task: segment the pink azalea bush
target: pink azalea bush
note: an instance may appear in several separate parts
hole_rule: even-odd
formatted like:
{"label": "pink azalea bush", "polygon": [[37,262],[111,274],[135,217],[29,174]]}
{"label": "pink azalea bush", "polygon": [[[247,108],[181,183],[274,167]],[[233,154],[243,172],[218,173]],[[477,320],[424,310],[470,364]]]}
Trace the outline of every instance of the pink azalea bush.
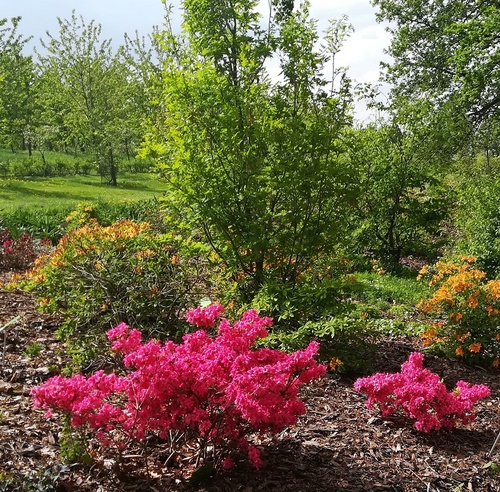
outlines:
{"label": "pink azalea bush", "polygon": [[486,385],[472,385],[462,381],[458,381],[455,389],[450,393],[438,375],[423,367],[423,361],[424,355],[420,353],[411,353],[409,358],[401,367],[401,373],[378,373],[368,377],[358,379],[354,385],[356,391],[364,393],[368,396],[366,404],[370,409],[376,404],[384,417],[395,413],[401,408],[406,415],[415,420],[415,426],[417,430],[427,432],[445,427],[452,428],[460,421],[465,424],[474,420],[473,407],[478,400],[488,397],[491,393]]}
{"label": "pink azalea bush", "polygon": [[[128,371],[126,375],[120,376],[99,371],[89,377],[78,375],[68,378],[56,376],[31,391],[36,406],[69,415],[71,425],[77,428],[88,428],[106,446],[115,445],[119,449],[131,440],[145,441],[147,436],[155,435],[162,439],[168,439],[171,431],[180,431],[193,442],[198,442],[202,455],[213,445],[213,460],[224,468],[230,467],[233,462],[229,455],[232,449],[242,450],[257,469],[261,466],[260,451],[248,443],[247,435],[254,432],[278,432],[287,426],[296,422],[298,416],[305,413],[305,405],[298,397],[299,386],[325,374],[326,368],[315,361],[319,345],[313,341],[306,349],[290,354],[267,348],[253,349],[257,339],[265,336],[272,319],[262,317],[254,310],[248,310],[232,326],[225,318],[220,321],[216,336],[211,337],[204,329],[185,335],[182,343],[150,341],[142,342],[140,330],[131,329],[123,323],[108,332],[113,350],[123,354],[123,362]],[[214,305],[189,312],[186,318],[193,324],[207,328],[222,314],[223,306]]]}

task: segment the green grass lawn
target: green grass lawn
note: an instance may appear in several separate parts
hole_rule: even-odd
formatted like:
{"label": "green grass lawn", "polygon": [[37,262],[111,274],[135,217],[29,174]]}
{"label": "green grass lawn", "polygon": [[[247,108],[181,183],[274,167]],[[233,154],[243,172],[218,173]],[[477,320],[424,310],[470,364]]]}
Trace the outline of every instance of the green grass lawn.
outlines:
{"label": "green grass lawn", "polygon": [[71,207],[82,201],[119,201],[128,200],[132,201],[148,199],[161,196],[165,192],[166,186],[152,174],[121,174],[118,178],[118,187],[113,187],[101,182],[100,176],[84,176],[16,179],[6,178],[0,178],[0,210],[11,211],[21,208],[42,208],[51,209]]}

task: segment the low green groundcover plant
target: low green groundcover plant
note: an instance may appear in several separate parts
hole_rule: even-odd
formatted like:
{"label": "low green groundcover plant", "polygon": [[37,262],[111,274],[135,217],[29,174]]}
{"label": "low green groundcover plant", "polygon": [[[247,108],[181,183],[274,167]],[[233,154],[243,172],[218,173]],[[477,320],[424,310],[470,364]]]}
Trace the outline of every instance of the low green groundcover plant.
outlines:
{"label": "low green groundcover plant", "polygon": [[255,341],[266,336],[271,319],[259,316],[255,310],[246,311],[232,326],[225,318],[221,320],[215,335],[211,336],[209,331],[224,310],[221,305],[214,304],[188,312],[187,321],[201,329],[184,337],[181,343],[154,341],[142,342],[142,333],[122,323],[108,332],[114,352],[122,353],[126,374],[109,374],[99,371],[88,377],[77,375],[70,378],[56,376],[31,391],[35,407],[48,409],[47,416],[52,417],[52,410],[68,416],[73,427],[92,433],[106,450],[122,453],[133,443],[149,444],[152,436],[169,441],[172,448],[177,450],[188,444],[197,448],[199,461],[212,462],[216,467],[229,468],[234,465],[233,456],[239,452],[244,452],[255,468],[261,467],[260,451],[248,442],[248,435],[255,432],[276,433],[296,422],[298,416],[305,413],[305,405],[298,397],[298,387],[325,374],[326,368],[315,361],[319,343],[311,342],[308,347],[290,354],[269,348],[254,349]]}

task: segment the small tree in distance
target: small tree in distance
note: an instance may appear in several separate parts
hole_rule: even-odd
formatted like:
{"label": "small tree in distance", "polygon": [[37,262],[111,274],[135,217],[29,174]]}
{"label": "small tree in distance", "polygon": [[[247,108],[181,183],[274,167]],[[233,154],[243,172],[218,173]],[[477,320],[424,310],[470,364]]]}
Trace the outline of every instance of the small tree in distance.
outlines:
{"label": "small tree in distance", "polygon": [[66,144],[74,146],[94,156],[99,165],[100,174],[108,177],[110,184],[116,186],[118,169],[117,161],[128,110],[126,97],[127,83],[126,65],[121,62],[118,54],[113,52],[110,40],[100,41],[101,26],[92,21],[88,24],[73,11],[71,20],[58,19],[59,25],[59,37],[54,37],[47,33],[48,41],[41,44],[47,53],[38,56],[42,74],[41,90],[43,94],[44,108],[44,119],[58,127]]}

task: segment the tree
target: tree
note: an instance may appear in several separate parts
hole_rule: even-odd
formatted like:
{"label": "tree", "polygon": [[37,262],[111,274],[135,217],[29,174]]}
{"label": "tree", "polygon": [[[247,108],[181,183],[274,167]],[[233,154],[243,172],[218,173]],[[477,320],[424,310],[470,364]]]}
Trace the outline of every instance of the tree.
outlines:
{"label": "tree", "polygon": [[353,234],[351,245],[361,253],[369,252],[386,265],[395,269],[403,255],[432,256],[439,245],[434,239],[439,236],[441,222],[447,218],[450,205],[450,194],[442,182],[442,178],[449,169],[453,154],[450,150],[453,141],[452,124],[448,129],[449,118],[443,118],[443,114],[434,112],[431,102],[417,102],[411,105],[399,105],[397,113],[390,115],[388,119],[361,129],[352,130],[349,140],[349,156],[356,173],[357,199],[354,203],[351,227]]}
{"label": "tree", "polygon": [[[122,53],[123,60],[127,67],[128,79],[128,98],[131,102],[130,109],[127,115],[128,125],[126,142],[134,141],[138,143],[142,140],[148,139],[148,128],[153,128],[157,123],[158,114],[162,111],[161,103],[163,87],[162,65],[164,56],[160,33],[158,27],[153,27],[153,33],[147,37],[140,37],[137,32],[134,39],[125,33],[125,43]],[[128,145],[126,145],[127,158],[129,154]],[[166,18],[168,22],[168,8]]]}
{"label": "tree", "polygon": [[122,151],[122,138],[127,124],[128,100],[126,96],[127,76],[125,65],[121,62],[118,54],[113,52],[110,40],[100,41],[101,26],[92,21],[88,24],[74,13],[69,21],[58,18],[59,26],[59,39],[48,34],[49,42],[41,42],[47,53],[39,56],[44,94],[45,123],[58,127],[66,144],[70,144],[95,156],[98,163],[101,174],[109,177],[110,184],[116,186],[118,169],[117,159]]}
{"label": "tree", "polygon": [[432,101],[438,107],[451,102],[458,111],[465,112],[475,125],[493,116],[498,116],[500,109],[500,53],[498,49],[500,16],[500,6],[496,0],[467,1],[457,0],[444,1],[440,0],[372,0],[373,5],[378,7],[377,19],[390,22],[389,31],[393,37],[388,51],[395,61],[391,64],[386,64],[387,79],[395,85],[394,93],[411,98],[421,97]]}
{"label": "tree", "polygon": [[30,156],[32,149],[30,143],[24,139],[25,130],[33,121],[36,104],[35,94],[36,72],[31,56],[24,55],[23,51],[30,38],[25,38],[17,32],[21,18],[17,17],[10,20],[10,26],[7,19],[0,19],[0,135],[3,145],[10,147],[13,152],[17,149],[27,149]]}
{"label": "tree", "polygon": [[[232,270],[247,273],[254,281],[254,285],[261,285],[272,267],[280,280],[294,283],[300,273],[322,252],[332,251],[337,243],[344,220],[345,201],[349,191],[349,170],[344,161],[340,135],[351,123],[351,102],[350,81],[344,74],[340,75],[337,90],[321,74],[332,53],[317,50],[318,36],[315,23],[309,17],[309,4],[305,1],[293,11],[290,2],[272,3],[266,27],[258,11],[256,0],[183,0],[184,33],[176,37],[169,28],[162,34],[165,53],[160,121],[150,130],[151,138],[146,147],[158,160],[160,169],[170,184],[175,202],[185,216],[201,226],[212,247]],[[273,82],[265,68],[273,57],[280,62],[281,79]]]}

